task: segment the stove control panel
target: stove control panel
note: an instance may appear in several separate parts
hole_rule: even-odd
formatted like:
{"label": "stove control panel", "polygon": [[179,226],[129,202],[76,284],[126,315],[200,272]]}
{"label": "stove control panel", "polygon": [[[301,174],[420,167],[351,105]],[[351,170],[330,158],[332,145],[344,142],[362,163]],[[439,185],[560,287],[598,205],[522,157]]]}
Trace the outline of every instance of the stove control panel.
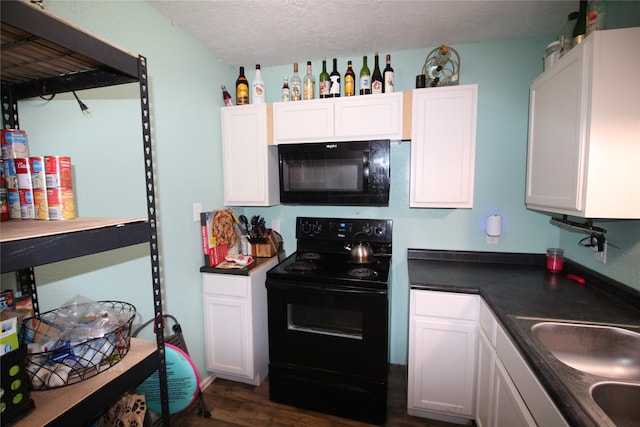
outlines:
{"label": "stove control panel", "polygon": [[331,241],[341,241],[348,243],[356,240],[385,243],[391,243],[392,239],[392,220],[388,219],[360,219],[322,218],[298,217],[296,224],[296,239],[313,239]]}

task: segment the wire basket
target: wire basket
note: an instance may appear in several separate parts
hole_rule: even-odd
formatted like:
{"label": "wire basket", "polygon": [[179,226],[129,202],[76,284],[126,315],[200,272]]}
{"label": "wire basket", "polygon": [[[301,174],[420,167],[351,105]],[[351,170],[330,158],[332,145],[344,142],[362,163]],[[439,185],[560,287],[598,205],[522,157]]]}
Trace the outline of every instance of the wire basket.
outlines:
{"label": "wire basket", "polygon": [[[44,390],[62,387],[83,381],[96,375],[117,364],[129,351],[132,324],[136,314],[136,308],[131,304],[119,301],[99,301],[62,307],[43,313],[38,317],[25,318],[22,322],[20,330],[20,342],[28,348],[26,359],[26,369],[32,390]],[[70,319],[68,315],[72,309],[76,313],[80,313],[79,317]],[[76,322],[70,327],[70,320]]]}

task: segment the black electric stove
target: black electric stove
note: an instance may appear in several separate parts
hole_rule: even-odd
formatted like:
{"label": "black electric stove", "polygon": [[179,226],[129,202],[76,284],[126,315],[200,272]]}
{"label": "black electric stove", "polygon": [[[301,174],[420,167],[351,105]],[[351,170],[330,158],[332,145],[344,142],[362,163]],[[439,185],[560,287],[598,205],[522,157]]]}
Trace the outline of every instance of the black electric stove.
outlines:
{"label": "black electric stove", "polygon": [[[384,423],[386,419],[386,403],[388,356],[389,282],[392,251],[392,221],[381,219],[348,219],[299,217],[296,221],[297,250],[267,273],[266,283],[268,298],[270,367],[270,397],[273,401],[372,423]],[[356,244],[368,245],[374,254],[366,263],[354,262],[349,251]]]}

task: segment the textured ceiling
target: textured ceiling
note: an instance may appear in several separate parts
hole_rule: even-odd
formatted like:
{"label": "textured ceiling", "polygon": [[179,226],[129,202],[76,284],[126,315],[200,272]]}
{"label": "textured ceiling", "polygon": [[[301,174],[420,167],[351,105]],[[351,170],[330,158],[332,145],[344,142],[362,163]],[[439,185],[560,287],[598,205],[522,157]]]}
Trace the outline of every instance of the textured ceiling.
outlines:
{"label": "textured ceiling", "polygon": [[361,54],[423,48],[445,44],[453,45],[472,42],[551,35],[559,33],[569,12],[578,8],[578,1],[513,0],[509,1],[407,0],[158,0],[146,1],[169,18],[172,22],[202,42],[226,63],[235,66],[259,63],[264,66],[281,65],[303,60],[320,60],[324,57],[342,57]]}

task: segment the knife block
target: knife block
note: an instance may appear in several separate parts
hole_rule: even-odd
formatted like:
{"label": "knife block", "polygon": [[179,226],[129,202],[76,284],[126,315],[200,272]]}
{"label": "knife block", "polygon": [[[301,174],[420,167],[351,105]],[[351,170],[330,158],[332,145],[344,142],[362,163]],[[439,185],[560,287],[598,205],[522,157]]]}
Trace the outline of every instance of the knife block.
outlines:
{"label": "knife block", "polygon": [[271,229],[266,229],[265,243],[251,244],[251,253],[253,257],[271,257],[277,254],[278,250],[278,243],[275,235]]}

